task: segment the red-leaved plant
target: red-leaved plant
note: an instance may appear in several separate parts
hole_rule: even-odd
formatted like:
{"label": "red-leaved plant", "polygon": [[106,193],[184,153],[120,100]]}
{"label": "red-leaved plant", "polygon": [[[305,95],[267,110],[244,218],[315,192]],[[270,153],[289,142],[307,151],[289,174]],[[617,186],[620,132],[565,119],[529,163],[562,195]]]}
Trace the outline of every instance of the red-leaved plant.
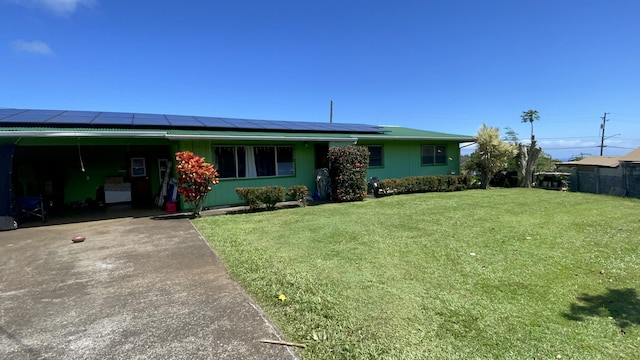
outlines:
{"label": "red-leaved plant", "polygon": [[194,207],[192,217],[199,217],[205,200],[207,195],[214,185],[219,183],[218,174],[213,164],[206,163],[204,158],[196,155],[189,151],[176,152],[176,161],[177,159],[176,169],[178,176],[178,191],[183,198],[185,202],[193,203]]}

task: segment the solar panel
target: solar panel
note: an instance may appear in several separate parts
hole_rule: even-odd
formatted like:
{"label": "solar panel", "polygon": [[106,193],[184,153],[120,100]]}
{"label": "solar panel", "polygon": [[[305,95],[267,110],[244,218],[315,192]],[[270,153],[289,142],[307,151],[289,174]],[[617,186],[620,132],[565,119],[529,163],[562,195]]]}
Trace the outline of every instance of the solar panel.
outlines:
{"label": "solar panel", "polygon": [[98,116],[101,112],[91,111],[66,111],[60,115],[58,116],[69,116],[74,117],[81,116],[94,117]]}
{"label": "solar panel", "polygon": [[133,114],[133,124],[140,125],[151,125],[166,126],[170,125],[169,121],[165,117],[164,115],[156,114]]}
{"label": "solar panel", "polygon": [[165,126],[169,126],[171,125],[169,121],[165,119],[151,118],[139,118],[137,117],[133,119],[133,124],[136,125],[150,125]]}
{"label": "solar panel", "polygon": [[4,123],[55,124],[132,126],[140,125],[163,128],[171,127],[186,128],[207,128],[226,129],[291,131],[312,132],[380,133],[385,132],[381,127],[363,124],[327,123],[295,121],[261,120],[249,119],[172,115],[114,112],[76,111],[16,109],[0,108],[0,121]]}
{"label": "solar panel", "polygon": [[237,126],[233,123],[231,123],[222,118],[207,117],[203,117],[197,116],[199,117],[194,117],[199,121],[206,127],[227,128],[236,128],[239,126]]}
{"label": "solar panel", "polygon": [[132,125],[132,118],[130,117],[112,116],[106,115],[103,113],[91,122],[94,124],[117,125]]}
{"label": "solar panel", "polygon": [[172,126],[198,127],[202,127],[205,125],[199,121],[195,118],[191,116],[170,115],[166,115],[166,117],[169,121]]}
{"label": "solar panel", "polygon": [[264,121],[266,127],[271,130],[287,130],[288,128],[286,124],[286,122],[280,121]]}
{"label": "solar panel", "polygon": [[24,112],[25,110],[16,109],[12,109],[0,108],[0,119],[4,120],[4,118],[15,115],[21,112]]}
{"label": "solar panel", "polygon": [[46,121],[46,123],[67,124],[85,124],[89,123],[93,120],[95,116],[88,115],[82,116],[69,116],[66,114],[54,117]]}
{"label": "solar panel", "polygon": [[6,121],[17,122],[40,123],[44,122],[52,117],[51,115],[43,114],[37,114],[21,113],[7,118]]}

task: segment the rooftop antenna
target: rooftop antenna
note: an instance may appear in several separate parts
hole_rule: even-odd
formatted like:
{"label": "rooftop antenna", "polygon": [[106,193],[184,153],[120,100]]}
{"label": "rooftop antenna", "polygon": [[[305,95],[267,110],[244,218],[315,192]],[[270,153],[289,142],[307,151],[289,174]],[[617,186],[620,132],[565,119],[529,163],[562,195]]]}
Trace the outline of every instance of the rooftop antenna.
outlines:
{"label": "rooftop antenna", "polygon": [[333,100],[331,100],[330,103],[330,123],[332,123],[333,111]]}

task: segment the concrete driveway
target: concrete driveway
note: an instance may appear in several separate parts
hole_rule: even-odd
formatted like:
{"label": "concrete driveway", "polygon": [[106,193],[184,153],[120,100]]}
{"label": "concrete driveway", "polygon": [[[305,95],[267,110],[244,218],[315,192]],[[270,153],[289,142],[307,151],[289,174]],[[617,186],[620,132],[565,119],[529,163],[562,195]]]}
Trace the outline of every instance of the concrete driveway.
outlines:
{"label": "concrete driveway", "polygon": [[[19,229],[0,233],[0,359],[297,359],[294,349],[285,346],[262,343],[261,339],[284,340],[253,301],[229,276],[217,257],[187,219],[158,220],[146,217],[97,221]],[[70,238],[80,234],[86,236],[86,242],[73,244]]]}

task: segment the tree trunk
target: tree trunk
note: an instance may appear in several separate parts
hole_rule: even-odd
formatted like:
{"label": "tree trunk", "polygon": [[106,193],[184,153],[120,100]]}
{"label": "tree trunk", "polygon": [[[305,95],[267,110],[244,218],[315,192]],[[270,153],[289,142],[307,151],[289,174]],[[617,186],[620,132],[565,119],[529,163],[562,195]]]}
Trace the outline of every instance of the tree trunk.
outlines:
{"label": "tree trunk", "polygon": [[521,156],[519,164],[519,176],[522,175],[521,180],[520,187],[531,188],[532,186],[532,182],[535,171],[537,160],[542,152],[542,148],[536,147],[536,143],[534,139],[531,144],[528,148],[521,144],[521,151],[523,155]]}

